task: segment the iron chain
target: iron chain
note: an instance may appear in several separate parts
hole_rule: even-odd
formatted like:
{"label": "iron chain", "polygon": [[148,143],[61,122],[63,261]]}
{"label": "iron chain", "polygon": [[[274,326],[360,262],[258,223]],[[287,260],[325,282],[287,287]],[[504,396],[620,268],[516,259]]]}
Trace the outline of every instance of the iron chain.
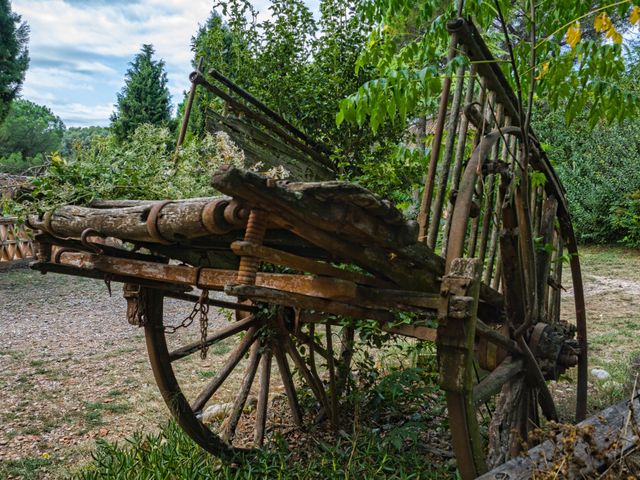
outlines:
{"label": "iron chain", "polygon": [[200,357],[205,360],[207,353],[209,347],[205,345],[206,341],[208,328],[208,313],[210,307],[208,303],[209,295],[208,289],[203,289],[197,302],[195,303],[191,312],[188,316],[184,318],[180,324],[176,325],[165,325],[164,328],[165,333],[172,334],[180,329],[189,327],[194,321],[197,316],[199,316],[200,330],[200,340],[201,344],[200,349]]}

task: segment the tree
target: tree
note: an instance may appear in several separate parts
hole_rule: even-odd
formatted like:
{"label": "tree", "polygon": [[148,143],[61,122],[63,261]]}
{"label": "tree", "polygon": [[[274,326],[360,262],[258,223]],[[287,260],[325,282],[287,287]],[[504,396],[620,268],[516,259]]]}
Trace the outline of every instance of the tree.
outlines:
{"label": "tree", "polygon": [[[12,103],[9,113],[4,121],[0,126],[0,164],[5,166],[4,170],[10,170],[23,169],[34,165],[41,164],[44,160],[44,156],[60,149],[65,126],[61,119],[54,114],[48,107],[39,105],[27,100],[17,99]],[[10,163],[13,168],[7,168]]]}
{"label": "tree", "polygon": [[144,44],[141,53],[137,54],[126,73],[125,85],[117,97],[117,110],[111,116],[111,127],[117,139],[121,141],[127,139],[141,124],[168,125],[171,119],[171,110],[170,95],[167,86],[167,76],[164,68],[165,64],[163,60],[153,60],[154,50],[152,45]]}
{"label": "tree", "polygon": [[29,27],[25,22],[21,22],[21,17],[11,11],[9,0],[0,0],[0,125],[9,113],[11,103],[18,94],[22,85],[29,62],[29,58],[27,45],[29,37]]}
{"label": "tree", "polygon": [[[534,128],[546,148],[548,154],[554,161],[554,167],[567,191],[566,195],[571,208],[572,218],[580,242],[600,244],[618,242],[637,248],[640,244],[640,177],[637,173],[640,169],[640,118],[629,118],[620,123],[607,124],[601,121],[589,126],[589,106],[576,117],[576,121],[567,125],[562,112],[552,112],[543,100],[538,100],[534,119]],[[622,80],[615,85],[622,90],[631,91],[640,94],[640,86],[637,81],[640,70],[640,58],[633,54],[629,59],[630,69]]]}
{"label": "tree", "polygon": [[[202,58],[202,71],[206,72],[213,68],[220,71],[240,85],[248,89],[253,83],[252,79],[255,74],[255,57],[251,55],[256,50],[257,32],[255,21],[256,13],[249,2],[244,0],[234,0],[229,2],[222,2],[219,7],[227,17],[226,23],[217,11],[213,10],[204,25],[200,25],[196,34],[191,40],[191,49],[194,53],[192,64],[194,69]],[[205,125],[205,113],[208,108],[217,108],[216,96],[200,87],[198,93],[195,98],[189,121],[189,134],[199,136],[204,135]],[[178,107],[178,116],[182,117],[184,109],[184,103]]]}
{"label": "tree", "polygon": [[342,103],[341,117],[362,124],[367,120],[374,130],[383,122],[401,117],[402,122],[412,118],[421,107],[427,105],[440,94],[439,78],[452,75],[462,56],[447,57],[447,51],[451,38],[446,29],[446,22],[461,15],[472,17],[474,22],[503,54],[498,59],[517,96],[523,126],[530,114],[531,100],[537,96],[546,98],[554,109],[561,108],[565,111],[567,120],[571,120],[588,106],[588,119],[593,126],[601,117],[611,121],[632,117],[640,113],[640,95],[617,87],[625,72],[625,40],[619,30],[640,23],[640,7],[630,0],[617,2],[572,0],[563,2],[560,9],[556,1],[546,0],[537,3],[530,0],[473,0],[450,2],[431,0],[425,2],[373,0],[364,0],[360,14],[374,26],[361,61],[377,66],[378,79],[362,86],[361,90]]}
{"label": "tree", "polygon": [[[271,0],[269,7],[271,14],[263,23],[256,23],[257,14],[248,0],[227,0],[219,2],[207,21],[192,39],[193,67],[203,60],[202,70],[205,74],[213,67],[258,98],[312,138],[329,146],[335,154],[334,159],[341,174],[399,202],[406,202],[409,198],[403,191],[420,181],[422,166],[419,159],[397,154],[397,145],[404,132],[404,126],[399,123],[383,125],[375,134],[363,125],[345,124],[337,126],[334,120],[341,99],[356,90],[376,72],[368,64],[356,69],[356,64],[365,46],[371,26],[356,14],[362,0],[320,0],[320,17],[316,21],[301,0]],[[197,92],[191,112],[187,142],[204,134],[206,110],[221,111],[223,107],[219,99],[201,88]],[[406,168],[389,169],[391,163]]]}
{"label": "tree", "polygon": [[109,129],[105,127],[95,126],[90,126],[88,127],[71,127],[66,130],[62,139],[61,154],[66,157],[67,156],[73,155],[78,151],[88,149],[96,137],[106,137],[109,133]]}

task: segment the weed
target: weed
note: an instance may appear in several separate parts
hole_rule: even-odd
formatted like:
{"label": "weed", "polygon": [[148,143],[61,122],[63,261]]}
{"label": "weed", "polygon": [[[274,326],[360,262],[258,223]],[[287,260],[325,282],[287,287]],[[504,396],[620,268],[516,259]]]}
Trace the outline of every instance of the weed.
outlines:
{"label": "weed", "polygon": [[228,343],[224,342],[219,342],[210,347],[210,353],[217,355],[223,355],[227,353],[231,350],[231,346]]}
{"label": "weed", "polygon": [[15,350],[10,350],[6,349],[4,350],[0,350],[0,356],[8,356],[13,360],[19,360],[23,359],[26,354],[23,352]]}
{"label": "weed", "polygon": [[86,424],[90,427],[95,427],[100,425],[103,423],[102,416],[102,412],[95,410],[87,410],[84,414],[84,420]]}

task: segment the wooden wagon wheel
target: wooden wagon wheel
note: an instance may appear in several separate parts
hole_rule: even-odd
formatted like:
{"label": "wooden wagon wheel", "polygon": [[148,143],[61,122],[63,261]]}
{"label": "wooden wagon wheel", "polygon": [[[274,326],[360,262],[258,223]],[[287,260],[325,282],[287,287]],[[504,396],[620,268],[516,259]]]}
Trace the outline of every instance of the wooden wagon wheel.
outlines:
{"label": "wooden wagon wheel", "polygon": [[[338,420],[339,397],[344,389],[349,371],[354,328],[347,326],[338,331],[326,321],[316,317],[308,322],[300,318],[306,312],[297,312],[288,307],[246,304],[237,304],[236,320],[208,334],[205,346],[210,347],[226,339],[237,342],[217,372],[203,381],[198,393],[189,397],[176,377],[184,359],[199,353],[203,345],[201,341],[192,341],[174,349],[168,347],[167,337],[173,328],[167,328],[163,313],[163,294],[160,290],[142,289],[146,343],[153,372],[163,398],[178,423],[189,436],[205,450],[228,461],[236,454],[262,446],[270,427],[268,420],[271,405],[270,390],[277,379],[271,371],[278,369],[294,426],[298,427],[327,419],[335,426]],[[222,386],[234,377],[241,379],[231,406],[218,413],[227,418],[215,428],[207,423],[203,414]],[[315,405],[313,411],[304,411],[299,400],[299,382],[294,381],[293,371],[297,372],[312,393]],[[253,435],[249,442],[236,439],[236,430],[241,422],[253,422]],[[256,390],[256,408],[248,413],[246,407],[252,390]],[[175,331],[180,334],[184,329]]]}
{"label": "wooden wagon wheel", "polygon": [[[446,251],[446,273],[450,273],[457,258],[477,258],[477,263],[483,271],[476,276],[488,287],[499,288],[503,295],[505,306],[502,318],[480,311],[456,334],[474,355],[469,361],[449,364],[459,365],[459,371],[447,372],[452,378],[463,378],[469,388],[449,389],[446,393],[454,449],[463,479],[473,478],[518,453],[529,432],[541,423],[539,409],[547,420],[557,420],[556,401],[546,381],[554,380],[571,367],[579,365],[575,388],[577,421],[585,417],[586,409],[586,330],[580,268],[573,232],[561,192],[552,170],[541,161],[523,162],[520,127],[505,126],[484,136],[476,148],[462,176],[455,201]],[[567,256],[570,260],[576,312],[574,323],[565,322],[560,313],[560,294],[563,289],[562,265]],[[494,148],[499,141],[503,142],[507,161],[498,161]],[[532,185],[533,172],[541,172],[547,181]],[[443,347],[439,353],[441,365],[449,354]],[[490,419],[481,419],[480,413],[493,413]],[[485,161],[493,148],[492,159]]]}

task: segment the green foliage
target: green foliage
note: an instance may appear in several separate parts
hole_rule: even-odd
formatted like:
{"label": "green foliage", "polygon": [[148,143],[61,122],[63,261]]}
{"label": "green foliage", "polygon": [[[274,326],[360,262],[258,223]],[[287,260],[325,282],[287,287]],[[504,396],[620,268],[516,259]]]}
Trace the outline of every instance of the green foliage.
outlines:
{"label": "green foliage", "polygon": [[206,136],[199,142],[194,142],[182,149],[178,163],[173,161],[174,142],[171,134],[167,128],[148,125],[141,125],[127,142],[118,142],[113,135],[95,137],[88,149],[79,145],[67,159],[54,154],[47,170],[32,181],[34,188],[29,198],[24,198],[18,203],[6,203],[5,212],[23,216],[28,213],[43,212],[62,204],[86,204],[94,199],[174,199],[207,196],[215,193],[210,185],[210,174],[223,163],[243,164],[243,157],[225,135]]}
{"label": "green foliage", "polygon": [[414,447],[402,449],[389,449],[387,444],[379,441],[378,435],[363,431],[353,437],[344,433],[331,444],[322,441],[311,451],[303,453],[304,461],[299,458],[282,443],[265,450],[239,457],[234,465],[224,465],[195,446],[172,421],[158,435],[137,433],[123,445],[97,440],[98,447],[93,462],[72,477],[77,480],[110,479],[218,478],[223,479],[255,479],[274,478],[289,479],[334,478],[436,479],[455,478],[453,473],[424,461],[424,455]]}
{"label": "green foliage", "polygon": [[[554,109],[562,106],[569,121],[587,109],[587,116],[592,125],[601,117],[611,121],[634,117],[640,110],[640,96],[632,88],[623,88],[619,81],[626,73],[625,48],[616,42],[623,37],[614,28],[602,34],[592,30],[583,42],[578,34],[571,39],[571,48],[567,44],[567,29],[577,21],[589,28],[599,13],[604,12],[623,20],[629,12],[631,2],[585,2],[578,0],[563,3],[561,8],[550,0],[535,3],[536,17],[532,19],[529,11],[531,2],[499,0],[494,1],[469,0],[464,3],[463,16],[471,16],[478,27],[485,32],[505,74],[526,108],[527,93],[531,87],[532,77],[536,75],[535,94],[548,100]],[[458,16],[456,3],[434,0],[418,3],[407,0],[365,0],[360,11],[362,18],[374,26],[359,64],[375,66],[375,78],[364,84],[358,91],[342,102],[338,122],[345,120],[361,125],[367,121],[374,132],[383,121],[405,121],[414,116],[424,114],[439,93],[436,82],[439,76],[450,75],[461,59],[457,57],[447,64],[446,58],[450,38],[445,22]],[[509,30],[515,65],[513,69],[500,23],[495,19],[502,12]],[[535,61],[531,60],[531,46],[535,44]],[[534,23],[536,35],[532,40],[531,33]]]}
{"label": "green foliage", "polygon": [[24,158],[20,152],[14,152],[4,157],[0,157],[0,173],[4,173],[16,175],[21,175],[27,173],[32,169],[42,166],[45,162],[45,158],[42,154],[38,154],[30,158]]}
{"label": "green foliage", "polygon": [[9,114],[0,126],[0,171],[11,173],[20,173],[29,167],[42,164],[45,156],[59,149],[65,129],[64,123],[48,107],[35,104],[27,100],[18,99],[12,103]]}
{"label": "green foliage", "polygon": [[88,127],[71,127],[66,130],[62,138],[62,143],[60,151],[61,154],[66,157],[70,155],[75,151],[90,148],[94,138],[97,137],[105,137],[110,133],[108,128],[96,126],[90,126]]}
{"label": "green foliage", "polygon": [[18,94],[22,85],[29,62],[28,48],[29,28],[26,22],[21,22],[21,17],[12,11],[9,0],[0,0],[0,125],[8,114],[12,102]]}
{"label": "green foliage", "polygon": [[126,140],[141,124],[149,124],[163,126],[169,126],[171,118],[171,110],[170,95],[167,86],[167,78],[163,60],[153,60],[154,50],[152,45],[144,44],[141,53],[137,54],[126,73],[125,85],[117,97],[117,110],[111,116],[111,129],[119,141]]}
{"label": "green foliage", "polygon": [[625,120],[622,124],[606,125],[598,122],[592,130],[588,123],[588,111],[579,116],[575,122],[567,126],[561,113],[541,108],[536,117],[535,128],[543,141],[565,188],[575,228],[580,241],[588,243],[609,243],[621,241],[632,246],[640,246],[640,227],[638,195],[640,191],[640,122],[636,119]]}
{"label": "green foliage", "polygon": [[[372,188],[383,187],[378,193],[387,193],[400,183],[405,187],[414,181],[405,182],[405,174],[398,174],[404,181],[386,183],[383,178],[385,168],[378,168],[377,164],[384,161],[387,155],[395,156],[397,143],[401,137],[403,128],[400,124],[382,126],[375,134],[366,127],[353,124],[336,126],[335,119],[339,101],[354,91],[370,78],[371,69],[366,65],[356,69],[356,63],[365,44],[370,26],[355,15],[359,1],[321,0],[320,5],[320,16],[316,22],[303,2],[296,0],[275,0],[270,3],[270,19],[257,23],[257,14],[246,0],[232,0],[219,3],[220,16],[214,11],[192,40],[194,55],[194,67],[200,58],[204,60],[203,72],[213,67],[253,94],[313,138],[333,147],[336,161],[343,176]],[[196,98],[190,121],[191,135],[200,136],[204,130],[204,117],[207,108],[221,109],[219,102],[201,89]]]}

